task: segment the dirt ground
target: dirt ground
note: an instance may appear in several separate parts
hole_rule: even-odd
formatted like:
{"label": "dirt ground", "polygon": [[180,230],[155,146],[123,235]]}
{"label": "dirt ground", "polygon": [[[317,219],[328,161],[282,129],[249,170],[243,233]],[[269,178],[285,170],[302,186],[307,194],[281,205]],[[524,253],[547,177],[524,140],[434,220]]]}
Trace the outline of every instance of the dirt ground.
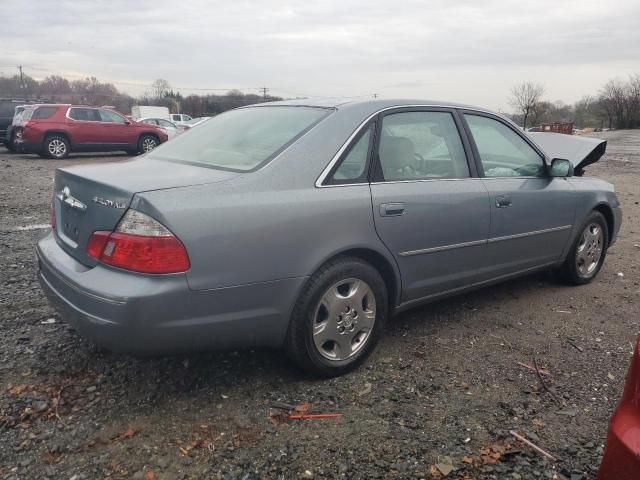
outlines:
{"label": "dirt ground", "polygon": [[[47,303],[37,282],[34,244],[46,229],[54,168],[65,165],[123,160],[125,156],[77,156],[65,161],[44,160],[34,156],[12,155],[0,148],[0,462],[0,479],[169,479],[426,478],[509,479],[593,479],[601,456],[609,416],[621,394],[633,344],[640,331],[640,130],[600,133],[609,140],[607,155],[587,172],[615,183],[625,218],[617,244],[610,249],[604,268],[592,284],[577,288],[563,285],[550,273],[538,274],[410,311],[393,320],[372,358],[353,374],[327,381],[309,380],[276,351],[245,351],[150,359],[138,359],[101,351],[78,336]],[[309,402],[317,412],[342,412],[340,419],[284,420],[279,404],[299,405]],[[556,457],[553,462],[514,440],[508,433],[513,428]],[[519,365],[537,365],[543,374]]]}

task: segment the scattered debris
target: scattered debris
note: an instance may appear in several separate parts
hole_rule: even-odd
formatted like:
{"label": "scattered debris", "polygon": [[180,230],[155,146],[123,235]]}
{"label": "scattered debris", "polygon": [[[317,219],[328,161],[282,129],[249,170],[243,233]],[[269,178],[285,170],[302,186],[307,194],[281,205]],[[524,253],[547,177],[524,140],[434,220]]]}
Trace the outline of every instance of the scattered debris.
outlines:
{"label": "scattered debris", "polygon": [[49,318],[47,319],[40,322],[40,323],[44,325],[54,324],[56,323],[56,319],[54,318]]}
{"label": "scattered debris", "polygon": [[557,461],[557,459],[552,455],[536,445],[532,442],[513,430],[511,430],[508,432],[518,440],[532,448],[539,453],[552,461]]}
{"label": "scattered debris", "polygon": [[275,425],[281,425],[285,423],[289,420],[318,419],[336,418],[344,416],[342,413],[311,413],[314,404],[306,402],[293,406],[282,404],[278,402],[274,408],[280,408],[278,409],[288,410],[288,413],[277,413],[269,412],[269,420]]}
{"label": "scattered debris", "polygon": [[535,357],[533,358],[534,368],[536,373],[541,384],[545,391],[549,393],[555,400],[559,400],[558,399],[555,393],[548,387],[543,378],[541,372],[540,368],[538,366],[536,358]]}
{"label": "scattered debris", "polygon": [[359,391],[357,395],[359,396],[363,396],[368,394],[371,393],[372,389],[372,384],[370,383],[365,383],[364,388],[360,391]]}
{"label": "scattered debris", "polygon": [[455,470],[455,467],[450,463],[436,463],[435,467],[441,475],[445,476],[445,477]]}
{"label": "scattered debris", "polygon": [[112,440],[116,441],[118,440],[129,439],[133,438],[136,434],[140,432],[140,430],[141,429],[130,426],[125,431],[112,437]]}
{"label": "scattered debris", "polygon": [[34,225],[19,226],[12,229],[15,231],[28,231],[44,229],[51,228],[51,224],[32,224]]}
{"label": "scattered debris", "polygon": [[558,415],[562,415],[566,416],[573,417],[577,416],[578,412],[576,409],[563,409],[565,410],[560,410],[556,412]]}
{"label": "scattered debris", "polygon": [[619,277],[624,277],[624,273],[622,272],[618,272],[617,275]]}
{"label": "scattered debris", "polygon": [[157,477],[154,471],[152,470],[147,470],[144,475],[144,480],[156,480]]}
{"label": "scattered debris", "polygon": [[314,419],[335,418],[341,417],[344,415],[341,413],[318,413],[316,414],[289,414],[288,417],[290,419]]}
{"label": "scattered debris", "polygon": [[575,343],[575,341],[571,338],[567,338],[567,342],[581,353],[585,350],[584,349]]}
{"label": "scattered debris", "polygon": [[[518,365],[522,367],[526,368],[535,372],[536,368],[530,365],[519,362],[517,362]],[[544,367],[540,367],[539,369],[539,373],[541,374],[550,376],[551,374],[548,370],[548,369]]]}

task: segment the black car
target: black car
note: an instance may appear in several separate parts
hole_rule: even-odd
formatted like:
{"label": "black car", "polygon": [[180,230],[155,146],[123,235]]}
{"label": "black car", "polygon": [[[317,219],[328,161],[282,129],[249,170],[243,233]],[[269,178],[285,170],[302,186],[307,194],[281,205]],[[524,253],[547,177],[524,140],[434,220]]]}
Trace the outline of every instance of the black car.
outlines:
{"label": "black car", "polygon": [[11,125],[16,111],[16,107],[33,102],[23,99],[0,99],[0,142],[10,150],[12,150]]}

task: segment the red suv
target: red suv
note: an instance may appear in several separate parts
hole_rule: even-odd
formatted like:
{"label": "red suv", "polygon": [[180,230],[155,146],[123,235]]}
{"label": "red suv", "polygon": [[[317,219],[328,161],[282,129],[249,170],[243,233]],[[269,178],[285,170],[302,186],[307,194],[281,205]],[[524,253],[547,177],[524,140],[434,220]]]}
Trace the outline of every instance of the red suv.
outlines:
{"label": "red suv", "polygon": [[62,104],[27,105],[16,126],[15,143],[16,151],[23,153],[36,153],[42,156],[58,159],[66,158],[70,152],[86,152],[125,151],[130,154],[144,153],[151,150],[168,139],[167,134],[162,130],[152,125],[136,122],[109,108]]}

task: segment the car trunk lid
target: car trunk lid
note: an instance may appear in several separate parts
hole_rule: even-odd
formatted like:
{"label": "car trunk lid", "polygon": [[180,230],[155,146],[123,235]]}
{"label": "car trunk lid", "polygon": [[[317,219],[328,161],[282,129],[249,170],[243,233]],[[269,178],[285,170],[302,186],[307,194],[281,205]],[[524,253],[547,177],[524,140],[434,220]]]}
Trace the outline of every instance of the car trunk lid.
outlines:
{"label": "car trunk lid", "polygon": [[111,231],[115,229],[136,193],[174,188],[225,181],[239,175],[237,173],[169,162],[144,159],[138,159],[131,161],[57,169],[55,173],[53,202],[52,206],[55,217],[55,232],[56,240],[65,251],[85,265],[92,266],[96,264],[96,260],[86,254],[86,245],[92,233],[99,230]]}

